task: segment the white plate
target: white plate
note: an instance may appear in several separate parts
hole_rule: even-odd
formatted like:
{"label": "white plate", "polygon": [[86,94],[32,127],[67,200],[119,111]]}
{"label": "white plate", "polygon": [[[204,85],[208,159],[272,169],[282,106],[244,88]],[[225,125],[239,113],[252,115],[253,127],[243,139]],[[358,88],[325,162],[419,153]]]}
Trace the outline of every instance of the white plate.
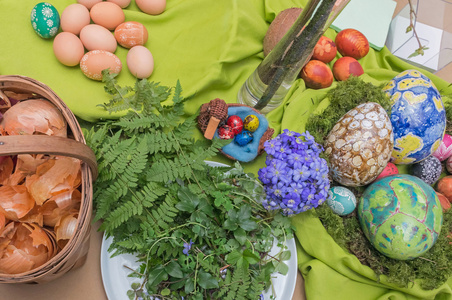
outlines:
{"label": "white plate", "polygon": [[[113,238],[106,238],[104,234],[101,249],[101,270],[103,283],[107,296],[109,300],[128,300],[127,292],[131,287],[131,283],[136,282],[141,283],[139,279],[128,277],[131,271],[123,266],[127,266],[133,269],[137,269],[140,264],[136,262],[135,256],[128,254],[122,254],[111,258],[108,250]],[[275,274],[272,280],[273,288],[270,286],[269,290],[263,293],[265,300],[269,300],[273,290],[277,300],[285,300],[292,299],[296,281],[297,273],[297,260],[295,240],[291,239],[287,241],[288,250],[292,253],[290,259],[284,262],[288,265],[289,270],[287,275]],[[275,243],[269,255],[274,255],[279,252],[279,248]]]}

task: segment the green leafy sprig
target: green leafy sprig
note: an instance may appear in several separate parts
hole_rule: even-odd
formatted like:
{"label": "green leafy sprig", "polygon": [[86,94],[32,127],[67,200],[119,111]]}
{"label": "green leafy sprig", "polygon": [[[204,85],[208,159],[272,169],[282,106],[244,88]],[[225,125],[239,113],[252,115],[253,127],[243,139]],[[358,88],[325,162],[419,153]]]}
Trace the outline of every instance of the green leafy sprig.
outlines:
{"label": "green leafy sprig", "polygon": [[[130,299],[157,297],[161,299],[257,299],[264,289],[269,287],[271,275],[275,272],[287,273],[288,268],[284,261],[291,255],[284,245],[286,239],[292,238],[292,228],[289,219],[277,213],[266,211],[258,200],[263,193],[263,188],[252,174],[246,174],[238,162],[232,167],[210,167],[205,161],[215,156],[226,142],[222,140],[193,140],[192,135],[196,127],[196,115],[183,120],[185,99],[181,96],[182,90],[178,82],[174,90],[146,80],[137,80],[134,87],[119,87],[114,75],[104,72],[105,89],[113,98],[102,106],[110,112],[128,111],[123,117],[98,124],[86,133],[87,143],[95,150],[99,168],[99,176],[94,186],[95,220],[102,220],[101,230],[114,239],[110,250],[116,255],[123,253],[133,253],[142,264],[130,274],[141,279],[141,284],[133,284],[128,293]],[[281,247],[281,252],[271,258],[268,254],[275,239]],[[171,104],[168,99],[172,95]]]}

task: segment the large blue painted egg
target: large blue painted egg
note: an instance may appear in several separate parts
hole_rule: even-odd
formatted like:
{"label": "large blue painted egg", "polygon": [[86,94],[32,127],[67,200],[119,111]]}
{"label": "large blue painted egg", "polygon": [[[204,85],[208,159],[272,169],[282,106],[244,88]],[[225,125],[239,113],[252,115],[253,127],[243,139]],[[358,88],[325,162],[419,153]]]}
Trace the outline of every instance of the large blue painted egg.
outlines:
{"label": "large blue painted egg", "polygon": [[439,92],[430,79],[417,70],[407,70],[394,77],[382,90],[391,98],[392,110],[390,118],[393,127],[394,137],[394,149],[392,154],[391,161],[396,164],[410,164],[421,161],[433,153],[440,145],[445,131],[446,123],[446,115],[443,103]]}
{"label": "large blue painted egg", "polygon": [[418,257],[430,249],[436,241],[441,229],[443,218],[441,204],[433,188],[417,177],[406,174],[399,174],[386,177],[374,182],[366,189],[361,198],[358,208],[358,215],[361,227],[366,237],[377,250],[388,257],[401,260],[408,260]]}
{"label": "large blue painted egg", "polygon": [[31,23],[34,30],[40,37],[47,39],[54,37],[58,32],[60,24],[60,17],[58,12],[56,8],[51,4],[46,2],[42,2],[35,5],[32,10],[30,18],[31,18]]}

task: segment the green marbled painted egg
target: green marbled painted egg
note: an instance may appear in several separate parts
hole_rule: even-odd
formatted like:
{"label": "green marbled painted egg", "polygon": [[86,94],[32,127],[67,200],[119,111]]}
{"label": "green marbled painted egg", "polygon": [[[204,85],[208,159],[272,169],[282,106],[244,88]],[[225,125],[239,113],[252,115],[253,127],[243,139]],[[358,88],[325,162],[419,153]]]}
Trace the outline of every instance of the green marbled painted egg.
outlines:
{"label": "green marbled painted egg", "polygon": [[58,12],[55,7],[51,4],[46,2],[42,2],[35,5],[31,13],[31,23],[34,30],[39,36],[46,39],[53,38],[58,32],[60,24],[60,17]]}
{"label": "green marbled painted egg", "polygon": [[367,238],[376,249],[383,254],[394,259],[407,260],[418,257],[430,249],[436,241],[441,230],[443,215],[440,202],[433,188],[415,176],[404,174],[399,174],[386,177],[376,181],[369,186],[362,195],[358,208],[358,215],[361,227]]}

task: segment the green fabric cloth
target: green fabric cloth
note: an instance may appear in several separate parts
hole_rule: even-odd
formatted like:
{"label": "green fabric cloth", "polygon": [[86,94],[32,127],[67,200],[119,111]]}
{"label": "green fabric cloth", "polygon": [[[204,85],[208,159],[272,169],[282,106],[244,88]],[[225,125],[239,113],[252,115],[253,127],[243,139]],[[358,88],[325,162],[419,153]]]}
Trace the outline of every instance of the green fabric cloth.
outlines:
{"label": "green fabric cloth", "polygon": [[[139,11],[134,2],[124,10],[127,21],[139,21],[148,28],[149,39],[146,45],[154,55],[155,69],[149,80],[173,87],[180,79],[184,97],[190,97],[186,110],[187,116],[195,113],[201,105],[215,98],[221,98],[230,103],[236,102],[236,95],[242,84],[263,59],[262,40],[270,23],[278,12],[286,8],[305,5],[308,0],[223,0],[219,1],[203,0],[170,0],[163,14],[156,16],[147,15]],[[35,34],[30,24],[30,12],[38,1],[26,0],[2,0],[0,24],[0,74],[5,75],[17,74],[31,77],[45,83],[57,93],[81,120],[92,121],[112,117],[97,106],[110,100],[103,89],[103,84],[86,78],[78,67],[67,67],[59,63],[53,55],[52,40],[43,40]],[[379,283],[370,269],[360,264],[356,257],[342,250],[326,232],[320,222],[310,211],[292,218],[297,230],[299,268],[305,278],[307,299],[312,300],[319,299],[452,299],[452,291],[448,284],[431,291],[421,290],[417,284],[410,288],[399,288],[386,282],[384,277]],[[312,112],[319,112],[329,104],[325,96],[328,89],[318,90],[306,89],[302,80],[297,80],[282,105],[267,115],[270,126],[278,133],[285,128],[303,133],[307,119]],[[379,52],[371,49],[368,55],[360,60],[365,72],[363,79],[378,85],[388,81],[400,72],[413,67],[392,55],[386,48]],[[118,46],[116,53],[123,63],[123,69],[118,77],[119,85],[133,85],[134,79],[128,71],[125,62],[127,50]],[[431,78],[442,94],[452,94],[452,89],[447,82],[430,73],[421,71]],[[266,164],[264,154],[252,162],[244,164],[247,170],[255,172]],[[59,0],[52,3],[60,13],[75,0]],[[333,39],[336,33],[330,29],[325,34]],[[213,160],[231,163],[226,158],[217,157]]]}

